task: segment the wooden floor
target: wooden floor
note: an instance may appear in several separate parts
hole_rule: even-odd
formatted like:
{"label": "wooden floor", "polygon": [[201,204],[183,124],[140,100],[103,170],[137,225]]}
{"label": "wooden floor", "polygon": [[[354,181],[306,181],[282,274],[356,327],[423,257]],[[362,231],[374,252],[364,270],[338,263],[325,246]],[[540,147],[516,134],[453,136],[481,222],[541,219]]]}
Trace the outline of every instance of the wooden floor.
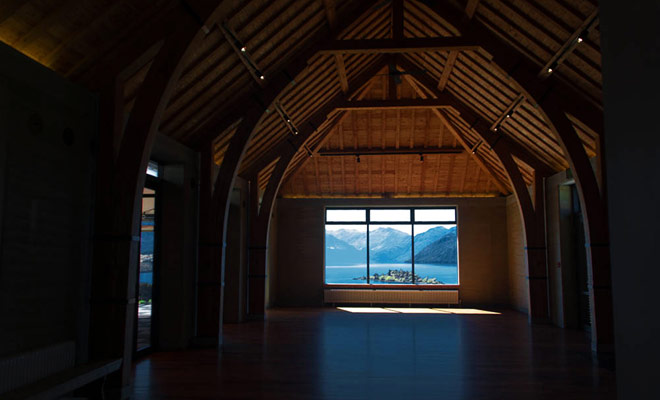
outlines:
{"label": "wooden floor", "polygon": [[581,332],[561,329],[551,326],[528,326],[525,315],[510,311],[487,315],[384,313],[352,313],[334,309],[270,311],[265,321],[225,326],[225,343],[223,351],[199,350],[153,354],[135,364],[134,398],[139,399],[476,399],[615,399],[614,373],[591,363],[588,344]]}

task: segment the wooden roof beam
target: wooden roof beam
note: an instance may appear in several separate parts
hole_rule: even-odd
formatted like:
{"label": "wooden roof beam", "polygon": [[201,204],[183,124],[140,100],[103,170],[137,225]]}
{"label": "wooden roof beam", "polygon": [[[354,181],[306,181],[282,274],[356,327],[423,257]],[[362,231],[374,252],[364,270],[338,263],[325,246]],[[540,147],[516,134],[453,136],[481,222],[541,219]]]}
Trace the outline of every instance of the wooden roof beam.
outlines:
{"label": "wooden roof beam", "polygon": [[[458,112],[463,120],[468,124],[472,123],[472,129],[476,129],[479,122],[486,122],[486,119],[482,117],[476,112],[460,101],[453,95],[446,92],[441,92],[434,87],[434,79],[428,75],[416,75],[415,79],[434,96],[454,109]],[[542,171],[554,171],[551,167],[528,151],[522,146],[501,132],[497,135],[487,129],[488,136],[485,132],[478,132],[484,140],[493,146],[492,141],[487,140],[492,135],[507,143],[514,155],[533,168]],[[417,70],[418,66],[407,60],[401,60],[401,66],[406,70]]]}
{"label": "wooden roof beam", "polygon": [[598,24],[598,8],[590,14],[580,27],[578,27],[562,46],[544,66],[539,73],[539,77],[547,77],[562,63],[564,59],[568,57],[572,52],[586,37],[588,33],[594,26]]}
{"label": "wooden roof beam", "polygon": [[451,51],[474,50],[478,49],[479,47],[474,40],[461,36],[457,37],[410,38],[398,39],[368,39],[346,40],[335,40],[320,48],[319,53],[324,54],[340,53],[347,54],[362,54],[395,53],[426,52],[433,51]]}
{"label": "wooden roof beam", "polygon": [[336,52],[335,57],[335,63],[341,87],[343,93],[348,93],[348,84],[347,75],[345,67],[344,58],[342,54]]}
{"label": "wooden roof beam", "polygon": [[441,154],[460,154],[464,153],[464,149],[448,147],[440,148],[418,147],[408,148],[391,148],[365,148],[355,149],[348,148],[344,149],[324,150],[319,150],[318,153],[321,156],[358,156],[395,155],[418,155]]}
{"label": "wooden roof beam", "polygon": [[[229,125],[238,119],[251,107],[262,107],[267,108],[271,103],[282,95],[282,91],[293,82],[296,76],[309,67],[308,62],[317,52],[316,43],[333,42],[333,34],[319,31],[308,41],[309,45],[291,58],[291,62],[270,77],[266,85],[258,90],[249,92],[232,102],[233,106],[224,109],[220,109],[200,123],[199,127],[186,137],[185,143],[193,147],[201,146],[212,140]],[[342,13],[342,18],[338,18],[338,24],[337,29],[340,31],[349,26],[360,16],[370,9],[374,2],[370,1],[356,3],[356,6]]]}
{"label": "wooden roof beam", "polygon": [[515,111],[522,103],[525,99],[524,95],[521,94],[515,98],[507,108],[493,123],[490,128],[491,130],[496,131],[506,119],[512,116]]}
{"label": "wooden roof beam", "polygon": [[538,74],[538,66],[510,45],[495,35],[477,19],[467,20],[464,13],[446,2],[435,2],[429,6],[438,16],[452,25],[461,32],[466,41],[477,45],[493,56],[493,63],[506,73],[515,84],[537,101],[539,106],[555,92],[563,98],[562,109],[592,128],[596,133],[603,134],[603,118],[602,105],[593,102],[583,95],[580,91],[552,75],[545,79],[539,79]]}
{"label": "wooden roof beam", "polygon": [[335,0],[323,0],[324,7],[326,12],[326,16],[328,23],[329,28],[331,32],[335,32],[336,26],[337,25],[336,8]]}
{"label": "wooden roof beam", "polygon": [[466,14],[470,19],[473,17],[480,2],[480,0],[468,0],[468,2],[465,9]]}
{"label": "wooden roof beam", "polygon": [[336,109],[336,107],[345,102],[376,74],[385,64],[384,59],[380,59],[367,68],[351,82],[352,92],[347,94],[339,93],[304,121],[301,121],[298,125],[299,131],[298,135],[291,137],[287,137],[276,144],[267,152],[258,159],[243,175],[248,176],[262,169],[276,158],[290,151],[292,147],[300,147],[307,139],[326,119],[329,114]]}
{"label": "wooden roof beam", "polygon": [[264,84],[265,76],[263,72],[250,57],[246,47],[238,38],[234,32],[224,23],[218,23],[217,25],[225,38],[240,60],[241,62],[246,68],[250,74],[260,86]]}
{"label": "wooden roof beam", "polygon": [[405,36],[403,34],[404,16],[404,11],[403,0],[392,0],[392,39],[401,39]]}
{"label": "wooden roof beam", "polygon": [[408,109],[424,109],[443,108],[451,106],[446,99],[422,99],[419,98],[415,99],[377,100],[345,101],[338,105],[337,110],[385,110]]}
{"label": "wooden roof beam", "polygon": [[483,159],[480,154],[471,151],[471,147],[463,135],[451,123],[440,110],[434,108],[433,112],[443,123],[448,131],[454,135],[454,136],[464,149],[467,150],[479,167],[489,176],[491,180],[502,194],[508,194],[511,192],[507,187],[492,170]]}

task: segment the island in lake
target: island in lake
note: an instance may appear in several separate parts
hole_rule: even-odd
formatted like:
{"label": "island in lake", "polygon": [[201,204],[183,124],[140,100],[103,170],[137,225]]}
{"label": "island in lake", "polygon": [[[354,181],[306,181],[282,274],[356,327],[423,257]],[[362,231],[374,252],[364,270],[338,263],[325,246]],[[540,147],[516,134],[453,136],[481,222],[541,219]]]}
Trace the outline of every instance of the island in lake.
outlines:
{"label": "island in lake", "polygon": [[[387,274],[380,274],[376,273],[369,277],[370,282],[397,283],[407,283],[411,284],[413,283],[412,279],[413,275],[411,271],[401,270],[403,269],[394,270],[390,269]],[[418,274],[414,274],[415,283],[428,284],[442,284],[444,283],[433,277],[427,277],[421,278]],[[356,280],[367,280],[366,276],[358,277],[352,279]]]}

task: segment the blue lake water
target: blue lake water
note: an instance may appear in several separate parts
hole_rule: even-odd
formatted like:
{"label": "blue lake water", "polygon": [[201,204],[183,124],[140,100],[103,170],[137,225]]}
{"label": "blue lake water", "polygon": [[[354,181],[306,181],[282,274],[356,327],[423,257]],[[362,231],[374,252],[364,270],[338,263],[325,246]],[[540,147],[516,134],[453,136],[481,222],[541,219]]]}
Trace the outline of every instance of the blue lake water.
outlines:
{"label": "blue lake water", "polygon": [[139,281],[140,283],[144,283],[153,284],[153,272],[149,271],[151,272],[140,272],[139,277]]}
{"label": "blue lake water", "polygon": [[[357,280],[353,279],[367,275],[366,268],[366,264],[349,266],[326,266],[325,273],[325,282],[329,284],[366,284],[366,280]],[[415,264],[415,274],[422,278],[435,278],[445,284],[450,284],[454,285],[458,284],[458,270],[457,265],[425,264]],[[375,273],[382,274],[387,274],[389,270],[400,270],[411,271],[411,264],[370,264],[369,273],[372,277]],[[371,282],[381,284],[387,282]]]}

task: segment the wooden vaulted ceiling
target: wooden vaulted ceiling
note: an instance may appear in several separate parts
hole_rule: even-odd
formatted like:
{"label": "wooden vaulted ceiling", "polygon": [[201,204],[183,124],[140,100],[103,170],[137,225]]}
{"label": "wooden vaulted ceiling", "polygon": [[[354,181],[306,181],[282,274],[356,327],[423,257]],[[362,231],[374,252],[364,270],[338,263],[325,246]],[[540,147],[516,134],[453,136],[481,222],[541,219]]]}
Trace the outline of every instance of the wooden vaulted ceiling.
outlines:
{"label": "wooden vaulted ceiling", "polygon": [[[309,137],[288,166],[280,194],[293,197],[341,196],[474,196],[508,194],[513,190],[496,155],[455,109],[447,108],[364,109],[335,109]],[[241,116],[232,116],[276,74],[306,48],[318,46],[323,38],[350,39],[385,39],[393,37],[393,1],[372,2],[327,0],[237,0],[226,20],[215,23],[190,55],[159,127],[161,132],[185,144],[200,147],[211,141],[215,163],[221,163]],[[437,98],[437,92],[449,94],[556,172],[569,166],[559,142],[546,123],[537,105],[522,95],[518,87],[481,47],[464,50],[404,52],[395,56],[373,52],[316,52],[279,98],[278,104],[296,125],[301,125],[340,94],[354,91],[353,100],[409,100]],[[82,2],[69,0],[7,0],[0,3],[0,40],[64,76],[96,90],[107,74],[124,73],[124,112],[130,113],[166,27],[183,17],[179,0],[98,0]],[[442,5],[463,12],[463,20],[476,19],[487,31],[537,65],[542,80],[550,67],[558,80],[576,91],[583,101],[601,108],[602,84],[597,4],[589,0],[451,0]],[[279,158],[272,150],[293,136],[279,114],[271,106],[248,146],[239,173],[247,177],[257,176],[260,187],[265,188]],[[461,37],[460,28],[445,20],[433,1],[404,0],[402,32],[405,38]],[[598,154],[598,130],[574,115],[570,117],[589,157]],[[232,31],[246,47],[251,59],[264,75],[264,82],[255,79],[229,41],[223,26]],[[523,161],[515,159],[527,184],[533,179],[533,169]],[[367,154],[399,151],[415,154]],[[350,86],[355,81],[364,80],[358,88]],[[437,149],[456,150],[438,154]]]}

